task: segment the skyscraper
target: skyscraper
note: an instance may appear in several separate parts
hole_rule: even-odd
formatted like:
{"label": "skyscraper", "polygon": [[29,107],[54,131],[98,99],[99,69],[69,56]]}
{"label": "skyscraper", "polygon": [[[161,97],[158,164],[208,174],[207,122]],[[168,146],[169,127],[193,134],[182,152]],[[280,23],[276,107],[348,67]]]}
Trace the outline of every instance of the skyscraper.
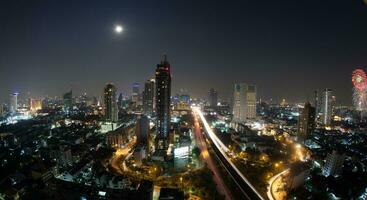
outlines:
{"label": "skyscraper", "polygon": [[132,102],[137,103],[139,102],[140,90],[140,84],[136,82],[134,84],[133,82],[132,93]]}
{"label": "skyscraper", "polygon": [[12,95],[11,93],[10,100],[10,113],[13,113],[17,112],[18,108],[18,97],[19,93],[13,93]]}
{"label": "skyscraper", "polygon": [[63,96],[63,109],[66,114],[70,114],[72,110],[72,90],[70,90],[70,92],[65,93]]}
{"label": "skyscraper", "polygon": [[330,176],[338,176],[342,169],[343,165],[346,155],[343,153],[333,150],[332,153],[328,153],[326,158],[326,162],[322,169],[322,171],[323,175],[327,177]]}
{"label": "skyscraper", "polygon": [[148,147],[148,143],[149,129],[149,120],[147,116],[143,115],[141,115],[137,122],[136,127],[137,144],[146,147]]}
{"label": "skyscraper", "polygon": [[308,102],[304,104],[306,105],[301,110],[298,123],[298,140],[303,143],[305,142],[305,141],[310,135],[314,129],[315,127],[315,108],[311,106],[312,105]]}
{"label": "skyscraper", "polygon": [[248,119],[254,119],[256,116],[256,93],[257,93],[255,85],[248,85],[244,83],[236,83],[234,86],[233,110],[233,121],[236,123],[243,123]]}
{"label": "skyscraper", "polygon": [[212,87],[209,91],[209,104],[212,108],[213,107],[217,106],[218,100],[217,91],[213,88]]}
{"label": "skyscraper", "polygon": [[322,101],[320,110],[321,114],[321,123],[324,125],[329,125],[331,124],[333,108],[333,101],[332,103],[333,98],[332,94],[332,90],[328,89],[325,89],[322,94],[322,98],[321,96]]}
{"label": "skyscraper", "polygon": [[154,91],[155,81],[154,79],[150,79],[145,82],[145,85],[143,93],[143,113],[147,115],[152,115],[152,114],[154,110]]}
{"label": "skyscraper", "polygon": [[157,65],[156,72],[156,102],[157,124],[156,122],[157,129],[156,142],[155,146],[156,150],[166,150],[168,146],[168,136],[170,129],[170,108],[171,86],[171,82],[170,65],[167,59],[166,55],[164,55],[161,63]]}
{"label": "skyscraper", "polygon": [[123,94],[121,93],[120,92],[117,103],[118,105],[118,109],[122,109],[123,107]]}
{"label": "skyscraper", "polygon": [[118,120],[118,111],[116,97],[116,87],[111,83],[109,83],[105,86],[104,91],[104,113],[106,121],[113,122],[117,122]]}
{"label": "skyscraper", "polygon": [[42,109],[42,101],[39,99],[29,99],[29,105],[30,103],[29,107],[30,111],[35,112]]}

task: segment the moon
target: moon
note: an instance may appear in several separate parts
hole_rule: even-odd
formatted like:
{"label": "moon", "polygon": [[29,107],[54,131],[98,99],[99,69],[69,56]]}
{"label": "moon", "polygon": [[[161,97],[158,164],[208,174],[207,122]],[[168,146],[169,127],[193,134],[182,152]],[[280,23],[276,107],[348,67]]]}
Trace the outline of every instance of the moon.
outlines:
{"label": "moon", "polygon": [[114,30],[117,34],[118,34],[122,33],[124,29],[123,28],[121,25],[115,25]]}

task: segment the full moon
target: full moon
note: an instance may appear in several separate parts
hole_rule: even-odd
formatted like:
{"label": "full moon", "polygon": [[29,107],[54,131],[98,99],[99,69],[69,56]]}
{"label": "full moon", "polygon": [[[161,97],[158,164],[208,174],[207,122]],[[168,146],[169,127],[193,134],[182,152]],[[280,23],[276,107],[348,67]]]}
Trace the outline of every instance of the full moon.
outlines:
{"label": "full moon", "polygon": [[118,34],[123,32],[123,27],[120,25],[116,25],[114,29],[117,34],[118,32]]}

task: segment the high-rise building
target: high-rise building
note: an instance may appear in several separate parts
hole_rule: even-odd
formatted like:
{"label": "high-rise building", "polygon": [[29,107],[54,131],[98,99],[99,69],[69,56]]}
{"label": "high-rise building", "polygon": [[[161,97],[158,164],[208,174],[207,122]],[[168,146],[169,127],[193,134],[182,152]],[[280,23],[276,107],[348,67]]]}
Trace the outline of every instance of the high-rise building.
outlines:
{"label": "high-rise building", "polygon": [[233,110],[233,121],[237,123],[243,123],[248,119],[254,119],[256,116],[256,95],[257,91],[255,85],[248,85],[244,83],[236,83],[234,86]]}
{"label": "high-rise building", "polygon": [[123,95],[121,92],[118,97],[118,102],[117,100],[118,108],[118,109],[122,109],[123,107]]}
{"label": "high-rise building", "polygon": [[136,103],[136,105],[139,101],[140,95],[140,84],[136,82],[134,84],[133,82],[132,93],[132,102]]}
{"label": "high-rise building", "polygon": [[171,86],[171,82],[170,65],[165,55],[162,60],[160,64],[157,65],[156,72],[156,104],[157,124],[156,122],[157,129],[156,142],[155,146],[156,150],[166,150],[168,146],[168,136],[170,129],[170,108]]}
{"label": "high-rise building", "polygon": [[143,93],[143,113],[147,115],[152,115],[152,114],[154,110],[154,91],[155,81],[154,79],[150,79],[145,82],[145,85]]}
{"label": "high-rise building", "polygon": [[333,109],[333,99],[332,90],[328,89],[325,89],[322,94],[321,100],[322,100],[320,111],[321,113],[321,123],[325,125],[329,125],[331,124]]}
{"label": "high-rise building", "polygon": [[118,111],[116,97],[116,87],[111,83],[109,83],[105,86],[104,91],[104,113],[106,121],[113,122],[117,122],[118,120]]}
{"label": "high-rise building", "polygon": [[72,90],[70,90],[70,92],[65,93],[63,96],[63,109],[66,114],[70,114],[72,111],[72,105],[73,107],[72,102],[73,102],[72,99]]}
{"label": "high-rise building", "polygon": [[29,108],[31,112],[35,112],[42,109],[42,101],[39,99],[30,99],[29,102],[30,106],[29,104]]}
{"label": "high-rise building", "polygon": [[3,116],[4,112],[4,105],[2,104],[0,104],[0,117]]}
{"label": "high-rise building", "polygon": [[314,92],[313,107],[315,108],[316,116],[318,112],[318,110],[319,104],[318,106],[319,102],[319,99],[318,92],[316,89]]}
{"label": "high-rise building", "polygon": [[217,91],[213,88],[212,87],[209,91],[209,98],[208,96],[209,100],[209,104],[212,108],[213,107],[217,106],[218,100]]}
{"label": "high-rise building", "polygon": [[19,93],[13,93],[12,95],[11,93],[10,100],[10,105],[9,110],[10,108],[10,113],[14,113],[17,112],[18,108],[18,97]]}
{"label": "high-rise building", "polygon": [[305,141],[310,135],[313,131],[315,127],[315,108],[311,106],[311,105],[308,101],[301,110],[298,122],[298,140],[303,143],[305,142]]}
{"label": "high-rise building", "polygon": [[136,128],[137,144],[147,148],[149,143],[148,139],[149,135],[149,120],[147,116],[143,115],[141,115],[136,124]]}
{"label": "high-rise building", "polygon": [[345,158],[345,154],[343,153],[341,153],[335,150],[333,150],[333,152],[327,154],[325,165],[323,166],[322,171],[323,175],[327,177],[330,176],[335,176],[339,175],[342,169]]}

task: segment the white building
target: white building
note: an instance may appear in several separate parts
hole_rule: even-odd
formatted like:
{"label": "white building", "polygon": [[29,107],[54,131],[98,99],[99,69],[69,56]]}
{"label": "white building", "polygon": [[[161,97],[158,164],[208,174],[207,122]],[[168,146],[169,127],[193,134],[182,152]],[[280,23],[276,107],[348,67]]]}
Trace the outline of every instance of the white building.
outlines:
{"label": "white building", "polygon": [[246,120],[250,119],[254,119],[256,116],[256,98],[257,94],[256,86],[254,85],[250,85],[243,83],[235,83],[234,86],[233,110],[233,121],[237,123],[242,123],[246,122]]}
{"label": "white building", "polygon": [[332,90],[328,89],[325,89],[322,94],[321,100],[322,99],[320,111],[321,111],[321,123],[324,125],[330,125],[331,123],[333,111],[333,101]]}
{"label": "white building", "polygon": [[10,100],[10,112],[13,113],[17,112],[18,106],[18,94],[20,93],[13,93],[12,95],[11,93]]}

